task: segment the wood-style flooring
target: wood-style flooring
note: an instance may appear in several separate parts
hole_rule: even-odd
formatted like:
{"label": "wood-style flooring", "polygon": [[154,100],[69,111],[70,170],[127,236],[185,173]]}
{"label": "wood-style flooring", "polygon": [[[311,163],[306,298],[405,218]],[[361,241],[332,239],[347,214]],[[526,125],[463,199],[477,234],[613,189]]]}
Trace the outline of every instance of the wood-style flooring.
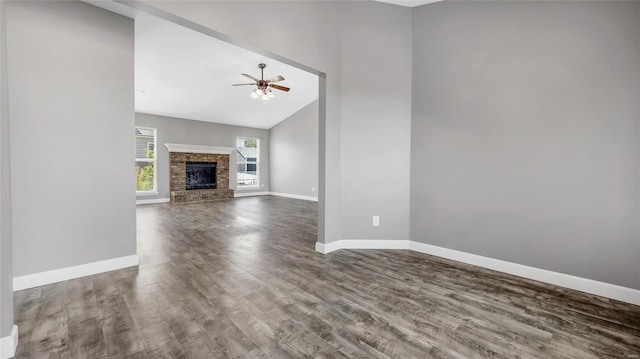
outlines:
{"label": "wood-style flooring", "polygon": [[267,196],[240,198],[223,202],[187,204],[158,204],[138,207],[138,248],[141,264],[137,267],[17,292],[15,296],[16,321],[21,332],[16,358],[420,358],[592,358],[627,359],[640,357],[640,307],[634,306],[405,250],[343,250],[324,255],[315,252],[317,206],[312,202]]}

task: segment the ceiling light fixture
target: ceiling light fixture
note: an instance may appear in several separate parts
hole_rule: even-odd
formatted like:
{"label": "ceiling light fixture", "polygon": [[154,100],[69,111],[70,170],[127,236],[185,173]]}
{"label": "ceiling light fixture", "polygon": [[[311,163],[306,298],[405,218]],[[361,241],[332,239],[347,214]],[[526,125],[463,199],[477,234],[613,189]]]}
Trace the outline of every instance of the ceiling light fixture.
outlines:
{"label": "ceiling light fixture", "polygon": [[277,76],[264,80],[264,69],[267,65],[263,63],[259,63],[258,67],[261,71],[261,79],[258,79],[250,75],[246,74],[240,74],[251,79],[255,81],[255,83],[234,84],[231,86],[239,86],[252,85],[258,87],[251,92],[250,97],[256,99],[261,99],[265,101],[275,97],[274,93],[272,92],[272,88],[287,92],[290,91],[290,88],[273,84],[273,83],[285,80],[283,76]]}

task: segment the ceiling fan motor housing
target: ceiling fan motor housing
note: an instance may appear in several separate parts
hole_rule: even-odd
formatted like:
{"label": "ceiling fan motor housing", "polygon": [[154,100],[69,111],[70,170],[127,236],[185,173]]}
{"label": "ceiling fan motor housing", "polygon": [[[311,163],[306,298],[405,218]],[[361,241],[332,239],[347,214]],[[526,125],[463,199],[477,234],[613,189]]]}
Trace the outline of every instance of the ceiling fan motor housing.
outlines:
{"label": "ceiling fan motor housing", "polygon": [[258,64],[258,66],[261,70],[261,78],[258,82],[257,80],[257,86],[260,90],[264,91],[266,90],[268,86],[268,82],[264,80],[264,68],[267,66],[265,65],[267,64],[262,63]]}

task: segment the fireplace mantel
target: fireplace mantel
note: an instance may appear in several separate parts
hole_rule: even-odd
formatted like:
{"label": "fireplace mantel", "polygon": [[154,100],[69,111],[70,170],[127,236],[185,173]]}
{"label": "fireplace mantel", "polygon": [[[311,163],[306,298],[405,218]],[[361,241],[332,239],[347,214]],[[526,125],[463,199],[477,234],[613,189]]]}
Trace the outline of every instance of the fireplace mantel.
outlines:
{"label": "fireplace mantel", "polygon": [[171,152],[188,153],[216,154],[230,155],[236,148],[230,147],[213,146],[197,145],[179,144],[165,143],[165,147]]}

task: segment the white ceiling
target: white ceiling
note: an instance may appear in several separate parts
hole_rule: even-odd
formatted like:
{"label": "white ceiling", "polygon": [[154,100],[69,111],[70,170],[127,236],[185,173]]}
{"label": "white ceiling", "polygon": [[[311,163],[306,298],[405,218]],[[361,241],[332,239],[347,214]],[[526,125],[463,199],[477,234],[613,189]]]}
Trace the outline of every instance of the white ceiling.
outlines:
{"label": "white ceiling", "polygon": [[444,0],[374,0],[377,1],[382,2],[399,5],[410,7],[414,7],[423,5],[436,2],[442,1]]}
{"label": "white ceiling", "polygon": [[[270,128],[318,98],[318,80],[317,76],[200,33],[146,14],[139,14],[135,19],[135,68],[136,112],[140,112],[196,120],[259,128]],[[265,78],[281,75],[287,79],[277,84],[293,88],[289,93],[273,90],[276,97],[268,101],[249,98],[254,86],[244,86],[232,87],[231,84],[254,82],[239,73],[247,73],[259,78],[260,72],[257,66],[261,62],[266,63]]]}

